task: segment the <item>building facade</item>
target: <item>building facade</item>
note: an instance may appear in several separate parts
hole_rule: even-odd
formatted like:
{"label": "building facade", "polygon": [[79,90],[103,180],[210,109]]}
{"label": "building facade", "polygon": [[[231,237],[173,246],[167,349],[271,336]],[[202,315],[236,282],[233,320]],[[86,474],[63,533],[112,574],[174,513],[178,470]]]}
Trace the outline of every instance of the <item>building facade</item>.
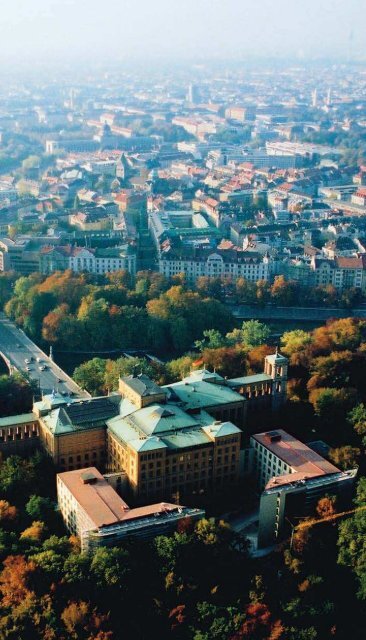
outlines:
{"label": "building facade", "polygon": [[133,536],[145,539],[149,539],[158,535],[166,535],[176,530],[178,525],[182,520],[187,519],[194,522],[204,517],[205,513],[202,509],[189,508],[175,504],[164,503],[152,504],[132,510],[94,466],[85,469],[65,472],[57,475],[57,493],[59,507],[65,524],[70,534],[77,535],[80,539],[82,552],[101,546],[117,546],[125,539]]}
{"label": "building facade", "polygon": [[134,276],[136,272],[136,252],[128,245],[106,249],[88,249],[81,247],[72,247],[68,245],[66,246],[46,247],[42,249],[39,258],[39,270],[44,274],[49,274],[59,270],[63,271],[70,269],[76,273],[85,271],[96,274],[103,274],[121,270],[126,270]]}
{"label": "building facade", "polygon": [[118,414],[119,408],[118,403],[119,397],[108,397],[94,398],[90,400],[77,400],[73,402],[62,397],[52,396],[34,404],[34,412],[38,419],[39,439],[40,445],[49,455],[58,469],[64,471],[83,468],[91,463],[103,469],[106,465],[106,420]]}
{"label": "building facade", "polygon": [[350,500],[352,490],[357,470],[342,472],[312,449],[281,429],[253,435],[250,440],[251,471],[256,480],[258,488],[261,493],[259,517],[258,547],[266,547],[274,544],[289,533],[289,527],[296,525],[299,518],[314,515],[318,500],[326,495],[336,495],[339,506]]}
{"label": "building facade", "polygon": [[198,278],[203,276],[211,278],[217,277],[230,279],[234,280],[241,277],[254,282],[261,280],[269,281],[271,275],[270,266],[270,257],[262,255],[256,252],[237,250],[222,250],[217,249],[211,252],[206,249],[197,250],[189,253],[172,249],[171,251],[162,252],[159,258],[159,272],[169,278],[179,273],[184,273],[189,283],[194,283]]}
{"label": "building facade", "polygon": [[[123,378],[120,382],[120,390],[122,399],[120,415],[108,421],[107,439],[109,470],[114,471],[122,470],[126,473],[134,500],[143,502],[152,497],[167,498],[180,495],[211,493],[227,485],[234,485],[239,481],[240,461],[241,430],[231,422],[227,421],[214,420],[207,410],[186,406],[184,402],[177,400],[178,396],[172,397],[171,389],[157,387],[145,376]],[[242,403],[242,398],[237,394],[230,392],[235,398],[236,403]]]}

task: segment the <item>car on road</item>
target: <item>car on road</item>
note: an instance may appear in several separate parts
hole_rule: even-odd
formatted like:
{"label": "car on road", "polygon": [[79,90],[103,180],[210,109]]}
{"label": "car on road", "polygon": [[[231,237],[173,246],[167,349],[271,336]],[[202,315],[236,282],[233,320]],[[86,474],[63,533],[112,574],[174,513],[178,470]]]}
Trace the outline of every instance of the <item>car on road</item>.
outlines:
{"label": "car on road", "polygon": [[36,359],[38,363],[42,362],[42,360],[40,356],[36,356],[38,357]]}
{"label": "car on road", "polygon": [[41,365],[40,367],[39,365],[39,370],[42,371],[44,371],[46,367],[44,366],[46,365]]}
{"label": "car on road", "polygon": [[31,367],[30,366],[26,366],[26,371],[30,371],[31,369]]}
{"label": "car on road", "polygon": [[26,364],[29,364],[30,363],[30,359],[28,358],[26,358],[25,361]]}

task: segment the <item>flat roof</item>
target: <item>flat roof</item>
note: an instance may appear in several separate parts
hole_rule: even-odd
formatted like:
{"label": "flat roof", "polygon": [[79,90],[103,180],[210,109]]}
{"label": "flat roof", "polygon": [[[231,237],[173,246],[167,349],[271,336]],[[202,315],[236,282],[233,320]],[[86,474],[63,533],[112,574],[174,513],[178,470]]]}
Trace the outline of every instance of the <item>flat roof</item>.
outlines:
{"label": "flat roof", "polygon": [[[58,474],[58,479],[62,481],[96,527],[114,524],[120,522],[123,518],[124,513],[129,509],[128,505],[124,502],[112,487],[95,467],[88,467],[90,468],[79,469]],[[94,482],[83,483],[83,478],[89,477],[95,478]]]}
{"label": "flat roof", "polygon": [[126,521],[149,517],[156,514],[167,513],[180,509],[180,505],[163,502],[130,509],[127,504],[116,492],[99,471],[94,467],[85,468],[66,472],[58,474],[58,479],[63,482],[90,519],[94,527],[98,528],[117,524]]}
{"label": "flat roof", "polygon": [[[305,477],[329,474],[339,473],[340,470],[309,447],[280,428],[272,431],[252,435],[252,437],[276,456],[282,460],[293,469],[295,473],[291,474],[292,480],[297,479],[307,479]],[[300,474],[304,477],[294,478],[296,474]]]}

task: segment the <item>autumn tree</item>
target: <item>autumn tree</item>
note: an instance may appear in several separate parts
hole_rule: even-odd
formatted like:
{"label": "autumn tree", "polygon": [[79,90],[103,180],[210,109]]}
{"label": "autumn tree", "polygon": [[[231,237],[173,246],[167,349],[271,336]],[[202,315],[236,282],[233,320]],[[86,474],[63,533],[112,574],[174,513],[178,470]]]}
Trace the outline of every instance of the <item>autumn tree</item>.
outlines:
{"label": "autumn tree", "polygon": [[316,513],[320,519],[332,517],[336,512],[336,498],[333,496],[325,496],[320,498],[316,506]]}
{"label": "autumn tree", "polygon": [[271,297],[274,302],[279,305],[288,306],[295,304],[296,305],[298,300],[298,296],[299,292],[297,283],[293,281],[288,281],[281,275],[275,277],[274,282],[271,288]]}
{"label": "autumn tree", "polygon": [[359,461],[361,455],[361,451],[358,447],[354,447],[350,445],[346,445],[341,447],[330,449],[329,453],[329,457],[332,462],[339,468],[344,471],[358,467]]}
{"label": "autumn tree", "polygon": [[9,504],[9,502],[5,500],[0,500],[0,523],[2,527],[12,526],[18,517],[18,511],[16,507]]}
{"label": "autumn tree", "polygon": [[4,562],[4,567],[0,575],[0,592],[2,596],[2,606],[6,608],[19,605],[25,601],[29,601],[30,597],[34,597],[34,588],[33,584],[36,570],[36,564],[32,561],[28,561],[25,557],[20,555],[15,556],[9,555]]}

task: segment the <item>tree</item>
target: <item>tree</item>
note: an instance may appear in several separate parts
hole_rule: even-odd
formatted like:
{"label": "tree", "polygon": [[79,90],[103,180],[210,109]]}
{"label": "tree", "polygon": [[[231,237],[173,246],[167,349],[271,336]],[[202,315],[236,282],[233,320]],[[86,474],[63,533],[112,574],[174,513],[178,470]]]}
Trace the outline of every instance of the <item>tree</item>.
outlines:
{"label": "tree", "polygon": [[105,388],[105,379],[107,364],[107,360],[100,358],[94,358],[86,362],[75,368],[73,375],[73,378],[78,385],[93,395],[99,395],[103,393]]}
{"label": "tree", "polygon": [[338,546],[339,550],[338,559],[339,564],[352,568],[359,582],[359,597],[366,600],[366,511],[364,508],[366,505],[366,480],[363,476],[358,483],[357,492],[356,505],[361,508],[352,517],[341,521],[339,525]]}
{"label": "tree", "polygon": [[36,478],[34,467],[30,461],[24,460],[17,456],[11,456],[2,462],[0,469],[0,490],[5,496],[13,498],[13,500],[17,502],[23,500],[28,495],[31,490],[32,484],[34,485]]}
{"label": "tree", "polygon": [[27,413],[31,411],[33,403],[34,387],[20,374],[16,373],[10,376],[6,375],[0,375],[0,417],[4,417],[21,413],[19,412]]}
{"label": "tree", "polygon": [[239,377],[245,374],[247,368],[246,353],[243,349],[238,346],[230,346],[213,349],[205,349],[202,354],[202,359],[206,368],[212,371],[217,371],[221,375],[229,377]]}
{"label": "tree", "polygon": [[[187,355],[181,357],[170,361],[166,365],[166,371],[167,383],[175,382],[180,380],[185,377],[189,374],[198,356],[193,354],[191,355],[187,354]],[[203,360],[201,358],[197,361],[203,364]]]}
{"label": "tree", "polygon": [[336,512],[336,498],[333,496],[325,496],[320,498],[317,504],[316,509],[317,514],[320,519],[327,518],[333,516]]}
{"label": "tree", "polygon": [[48,520],[53,518],[55,514],[55,509],[54,505],[50,499],[40,496],[32,495],[29,499],[25,507],[25,509],[28,515],[35,520],[48,522]]}
{"label": "tree", "polygon": [[270,610],[265,603],[255,603],[247,605],[245,612],[245,619],[238,632],[232,636],[231,640],[242,640],[246,638],[253,640],[278,640],[284,637],[285,628],[279,620],[273,621]]}
{"label": "tree", "polygon": [[23,170],[27,170],[35,168],[39,168],[41,160],[39,156],[35,155],[30,155],[22,161],[22,166]]}
{"label": "tree", "polygon": [[33,561],[28,561],[24,556],[20,555],[15,556],[11,555],[4,560],[4,568],[0,575],[0,591],[2,595],[2,607],[13,607],[19,605],[25,601],[29,601],[29,598],[34,596],[33,583],[36,566]]}
{"label": "tree", "polygon": [[348,413],[348,420],[355,430],[358,435],[362,437],[363,444],[366,445],[366,407],[363,403],[359,403]]}
{"label": "tree", "polygon": [[292,281],[287,281],[281,274],[280,276],[276,276],[273,284],[271,288],[271,298],[276,304],[286,306],[290,306],[297,303],[298,297],[298,286],[296,282]]}
{"label": "tree", "polygon": [[235,291],[238,302],[244,304],[254,304],[257,300],[257,287],[255,283],[245,279],[240,276],[235,282]]}
{"label": "tree", "polygon": [[31,526],[25,529],[20,535],[20,539],[39,542],[44,535],[45,525],[42,521],[33,521]]}
{"label": "tree", "polygon": [[311,369],[312,376],[308,383],[308,390],[317,387],[327,387],[329,386],[338,388],[351,387],[357,388],[361,391],[363,390],[364,382],[365,354],[357,353],[353,353],[348,349],[343,351],[335,351],[327,355],[318,357],[313,359]]}
{"label": "tree", "polygon": [[0,523],[2,527],[11,526],[18,517],[18,511],[16,507],[9,504],[9,502],[5,500],[0,500]]}
{"label": "tree", "polygon": [[104,629],[109,616],[102,615],[95,609],[91,609],[90,604],[84,601],[70,601],[61,614],[61,619],[68,633],[68,637],[77,640],[108,640],[112,638],[112,632]]}
{"label": "tree", "polygon": [[365,321],[352,318],[338,319],[340,320],[329,321],[326,326],[320,327],[314,330],[313,335],[313,354],[318,355],[327,354],[334,350],[354,350],[359,346],[365,334],[365,329],[366,325]]}
{"label": "tree", "polygon": [[154,367],[146,358],[132,357],[128,358],[124,357],[116,360],[107,360],[104,377],[104,390],[110,391],[117,390],[119,378],[134,375],[143,374],[153,379],[159,376],[160,371],[158,367]]}
{"label": "tree", "polygon": [[209,330],[205,330],[203,333],[203,339],[195,341],[195,346],[198,350],[202,352],[205,348],[212,349],[219,348],[225,345],[225,339],[220,332],[214,329]]}
{"label": "tree", "polygon": [[251,371],[255,373],[259,373],[263,372],[264,362],[266,357],[274,352],[273,347],[264,344],[259,346],[252,348],[247,354],[248,363]]}
{"label": "tree", "polygon": [[346,429],[347,421],[347,416],[351,408],[355,404],[357,397],[357,393],[354,389],[348,388],[341,389],[327,388],[317,388],[310,391],[309,400],[313,405],[317,416],[319,417],[321,425],[327,428],[332,428],[334,434]]}
{"label": "tree", "polygon": [[330,449],[329,453],[329,457],[333,463],[343,471],[356,468],[358,465],[359,459],[361,455],[361,450],[358,448],[350,445],[346,445],[338,448]]}
{"label": "tree", "polygon": [[198,539],[206,545],[217,545],[218,543],[227,542],[231,537],[231,530],[229,525],[221,519],[217,524],[213,518],[207,519],[203,518],[197,522],[195,529],[195,533]]}
{"label": "tree", "polygon": [[281,350],[285,355],[289,357],[292,365],[307,365],[307,351],[312,342],[312,337],[310,333],[298,329],[296,330],[288,331],[283,334],[281,338]]}
{"label": "tree", "polygon": [[[251,320],[243,322],[240,332],[241,342],[248,348],[253,348],[265,344],[268,339],[270,335],[270,330],[268,326],[262,323],[257,320]],[[228,334],[229,336],[232,334]]]}

